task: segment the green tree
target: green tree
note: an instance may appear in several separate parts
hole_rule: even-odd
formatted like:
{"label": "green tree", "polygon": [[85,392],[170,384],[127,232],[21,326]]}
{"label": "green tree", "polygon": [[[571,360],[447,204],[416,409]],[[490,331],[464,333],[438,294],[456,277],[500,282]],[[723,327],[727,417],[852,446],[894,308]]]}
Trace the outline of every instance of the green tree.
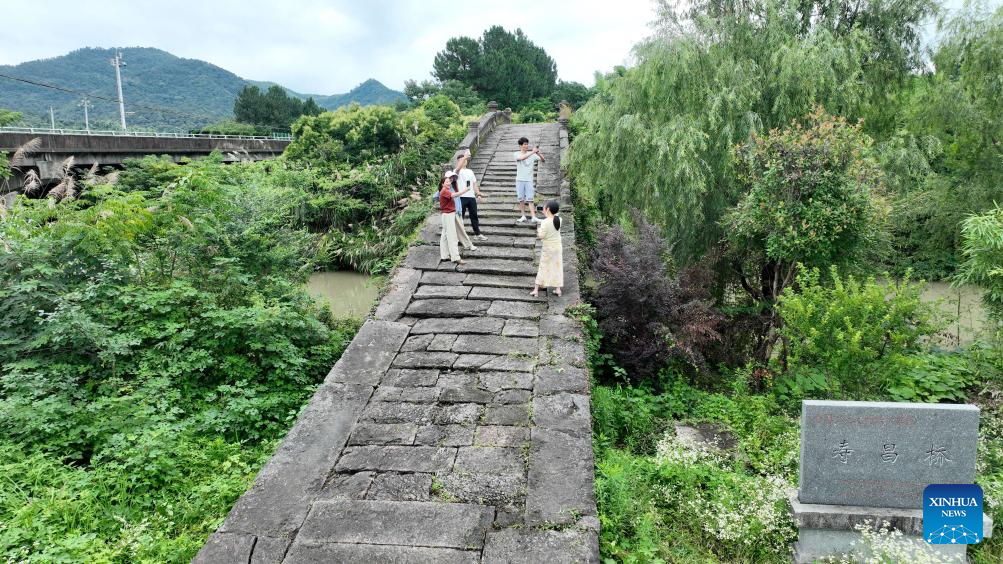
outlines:
{"label": "green tree", "polygon": [[450,124],[459,120],[461,116],[460,108],[451,100],[446,95],[438,94],[421,103],[421,107],[427,116],[435,123],[441,127],[448,127]]}
{"label": "green tree", "polygon": [[579,108],[589,100],[595,92],[579,82],[559,80],[553,92],[550,97],[551,103],[556,107],[562,100],[568,102],[572,108]]}
{"label": "green tree", "polygon": [[22,119],[22,114],[18,112],[11,111],[0,108],[0,127],[13,125],[18,122]]}
{"label": "green tree", "polygon": [[999,102],[1000,78],[1003,74],[1003,7],[990,14],[969,7],[947,22],[944,36],[933,56],[934,72],[915,77],[902,98],[898,116],[901,126],[882,148],[883,158],[894,192],[894,247],[893,263],[901,269],[913,267],[929,277],[948,277],[959,262],[966,259],[961,253],[963,235],[960,227],[967,216],[990,210],[1000,198],[1000,188],[1003,184],[1003,108]]}
{"label": "green tree", "polygon": [[494,26],[487,30],[479,41],[466,37],[453,38],[448,41],[445,50],[437,54],[433,66],[433,74],[441,82],[456,80],[469,85],[483,98],[516,108],[535,98],[550,96],[554,89],[557,75],[556,64],[544,50],[531,42],[520,29],[512,33],[499,26]]}
{"label": "green tree", "polygon": [[343,163],[358,164],[396,152],[404,144],[405,130],[400,115],[391,108],[384,106],[363,107],[354,104],[331,112],[326,112],[316,116],[303,116],[292,125],[294,139],[285,153],[292,160],[305,160],[321,166],[336,166]]}
{"label": "green tree", "polygon": [[[722,220],[728,243],[728,258],[743,287],[753,299],[771,307],[786,288],[793,283],[800,267],[820,267],[849,262],[859,256],[874,231],[880,211],[875,197],[881,174],[875,163],[865,155],[872,141],[855,126],[818,110],[810,116],[805,126],[796,123],[787,129],[771,131],[768,136],[753,135],[750,142],[736,149],[737,179],[745,195]],[[760,350],[762,360],[768,359],[774,339],[773,328],[778,320],[772,311],[770,331]]]}
{"label": "green tree", "polygon": [[[752,133],[783,127],[811,112],[815,105],[852,120],[869,117],[876,103],[915,71],[912,40],[890,44],[878,38],[911,36],[927,13],[928,0],[907,0],[914,8],[901,10],[884,2],[867,4],[871,16],[833,23],[804,16],[820,6],[784,0],[754,0],[750,2],[719,2],[701,5],[686,13],[664,11],[655,37],[636,48],[637,65],[598,79],[595,96],[575,114],[576,136],[570,151],[570,170],[584,196],[602,204],[607,220],[625,221],[631,207],[638,207],[665,228],[668,236],[677,243],[673,249],[679,259],[692,260],[722,238],[719,219],[741,197],[735,182],[733,146],[747,141]],[[897,62],[875,66],[878,59]]]}
{"label": "green tree", "polygon": [[234,104],[234,116],[238,122],[269,127],[278,130],[288,130],[293,121],[303,115],[317,115],[321,113],[321,109],[312,98],[308,98],[306,102],[289,95],[283,88],[277,85],[273,85],[264,93],[256,86],[246,86],[239,92]]}
{"label": "green tree", "polygon": [[426,80],[419,83],[413,79],[405,81],[404,93],[413,106],[419,105],[424,101],[438,94],[444,95],[456,104],[464,115],[479,115],[485,112],[485,102],[470,85],[457,80],[448,80],[441,83]]}

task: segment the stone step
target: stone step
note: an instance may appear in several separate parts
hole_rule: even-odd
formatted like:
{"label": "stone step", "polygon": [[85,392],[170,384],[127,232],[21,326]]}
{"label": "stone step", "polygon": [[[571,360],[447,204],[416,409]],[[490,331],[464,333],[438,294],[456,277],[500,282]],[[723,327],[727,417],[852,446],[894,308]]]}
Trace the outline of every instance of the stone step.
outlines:
{"label": "stone step", "polygon": [[524,261],[532,261],[535,257],[534,249],[530,247],[494,246],[489,245],[491,239],[484,241],[478,241],[478,247],[476,251],[469,251],[466,255],[466,260],[485,259],[504,259]]}
{"label": "stone step", "polygon": [[520,274],[529,275],[535,275],[538,269],[533,263],[525,261],[498,259],[478,259],[472,258],[467,260],[466,264],[455,267],[455,271],[470,273],[491,274],[514,275]]}
{"label": "stone step", "polygon": [[[494,519],[495,509],[491,506],[455,503],[379,501],[369,500],[334,500],[315,502],[297,536],[289,557],[295,556],[298,544],[335,543],[366,545],[393,545],[399,547],[415,546],[460,549],[480,549]],[[365,561],[364,552],[349,552],[337,561]],[[376,447],[383,450],[393,447]],[[394,560],[402,562],[412,559]]]}

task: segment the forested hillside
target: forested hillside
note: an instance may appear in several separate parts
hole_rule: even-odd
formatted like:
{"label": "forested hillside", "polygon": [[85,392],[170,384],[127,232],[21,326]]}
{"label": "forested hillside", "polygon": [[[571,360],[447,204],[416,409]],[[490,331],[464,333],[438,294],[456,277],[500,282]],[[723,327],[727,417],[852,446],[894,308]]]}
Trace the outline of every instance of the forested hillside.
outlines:
{"label": "forested hillside", "polygon": [[[273,83],[246,80],[227,70],[197,59],[185,59],[155,48],[132,47],[121,49],[126,66],[122,70],[123,89],[128,111],[133,112],[126,117],[131,128],[193,128],[232,118],[234,101],[241,89],[249,85],[266,86]],[[92,96],[91,127],[117,128],[118,108],[112,100],[117,99],[114,69],[110,63],[114,49],[83,48],[62,56],[0,67],[0,73],[102,97],[107,101]],[[49,123],[48,108],[53,107],[56,123],[68,126],[83,125],[82,95],[0,78],[0,98],[5,108],[23,112],[25,123],[40,125]],[[287,91],[291,95],[304,100],[312,95],[322,108],[333,109],[354,102],[364,105],[387,104],[405,98],[403,94],[388,88],[374,79],[369,79],[345,94],[311,95]]]}

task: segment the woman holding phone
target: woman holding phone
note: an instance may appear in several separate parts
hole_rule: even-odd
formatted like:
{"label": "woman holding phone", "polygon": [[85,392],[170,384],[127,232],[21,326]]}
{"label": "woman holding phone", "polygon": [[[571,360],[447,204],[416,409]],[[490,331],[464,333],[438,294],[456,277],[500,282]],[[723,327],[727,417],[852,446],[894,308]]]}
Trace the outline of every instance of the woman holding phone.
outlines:
{"label": "woman holding phone", "polygon": [[465,261],[461,260],[458,247],[461,242],[468,250],[477,250],[470,239],[466,234],[460,220],[456,215],[456,198],[461,197],[466,189],[458,189],[456,180],[457,176],[454,171],[446,171],[440,184],[439,203],[441,213],[440,260],[450,260],[459,265],[465,264]]}

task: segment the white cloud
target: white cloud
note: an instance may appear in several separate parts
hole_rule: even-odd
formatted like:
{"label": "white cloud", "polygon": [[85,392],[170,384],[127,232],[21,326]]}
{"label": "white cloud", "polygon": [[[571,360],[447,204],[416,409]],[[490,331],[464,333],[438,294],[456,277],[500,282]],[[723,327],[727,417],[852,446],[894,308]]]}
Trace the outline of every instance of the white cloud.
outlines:
{"label": "white cloud", "polygon": [[[45,3],[44,31],[30,25],[8,26],[0,53],[0,64],[15,64],[29,60],[58,56],[81,47],[147,46],[163,49],[181,57],[206,60],[246,78],[278,82],[300,92],[327,94],[343,92],[371,77],[399,90],[407,78],[428,79],[435,55],[451,36],[463,35],[478,37],[491,25],[522,29],[532,41],[546,50],[556,60],[560,78],[591,84],[594,70],[606,71],[628,59],[630,48],[649,33],[647,23],[655,17],[653,0],[636,0],[522,3],[434,1],[408,2],[381,0],[350,1],[294,0],[285,1],[178,0],[168,5],[112,0],[85,3],[58,0]],[[35,5],[15,2],[5,8],[5,21],[40,21]]]}

